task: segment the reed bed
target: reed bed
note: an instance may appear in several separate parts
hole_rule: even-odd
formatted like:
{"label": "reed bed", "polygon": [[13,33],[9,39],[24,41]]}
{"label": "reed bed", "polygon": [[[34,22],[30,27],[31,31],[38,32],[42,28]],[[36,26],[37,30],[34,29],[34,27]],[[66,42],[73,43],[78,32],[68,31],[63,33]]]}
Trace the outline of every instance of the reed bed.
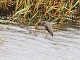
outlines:
{"label": "reed bed", "polygon": [[[19,24],[22,24],[26,26],[33,25],[31,26],[36,26],[40,25],[40,21],[44,20],[47,21],[54,22],[58,22],[58,26],[59,28],[62,23],[63,25],[63,22],[67,22],[71,21],[75,23],[77,20],[80,20],[80,0],[0,0],[0,9],[3,7],[4,12],[6,9],[9,10],[11,8],[10,12],[8,13],[7,14],[9,18],[8,20],[15,21]],[[14,4],[16,5],[13,5]],[[9,7],[10,6],[12,7]]]}

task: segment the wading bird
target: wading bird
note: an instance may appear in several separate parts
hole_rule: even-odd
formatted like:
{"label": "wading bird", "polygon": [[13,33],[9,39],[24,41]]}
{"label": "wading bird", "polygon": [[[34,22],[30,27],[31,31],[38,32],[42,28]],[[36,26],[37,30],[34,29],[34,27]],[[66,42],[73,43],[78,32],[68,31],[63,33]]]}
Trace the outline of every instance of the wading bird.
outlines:
{"label": "wading bird", "polygon": [[49,33],[53,36],[53,33],[52,22],[45,21],[41,21],[41,25],[43,25]]}

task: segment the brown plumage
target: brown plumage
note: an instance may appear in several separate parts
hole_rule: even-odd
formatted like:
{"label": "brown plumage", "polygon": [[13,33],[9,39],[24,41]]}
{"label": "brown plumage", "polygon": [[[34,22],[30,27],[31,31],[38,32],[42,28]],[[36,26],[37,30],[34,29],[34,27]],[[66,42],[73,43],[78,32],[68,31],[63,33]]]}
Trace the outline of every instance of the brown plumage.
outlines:
{"label": "brown plumage", "polygon": [[45,21],[41,21],[41,25],[43,25],[49,33],[53,36],[53,32],[52,23],[50,22]]}

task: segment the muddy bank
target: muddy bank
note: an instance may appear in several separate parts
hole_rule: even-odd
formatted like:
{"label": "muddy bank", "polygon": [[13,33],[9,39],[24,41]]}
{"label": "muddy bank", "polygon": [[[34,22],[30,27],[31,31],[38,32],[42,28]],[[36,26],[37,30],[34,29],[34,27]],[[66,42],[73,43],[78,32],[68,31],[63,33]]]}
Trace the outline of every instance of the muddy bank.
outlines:
{"label": "muddy bank", "polygon": [[32,30],[29,28],[27,29],[18,27],[16,26],[0,25],[0,41],[4,41],[0,46],[0,60],[27,60],[25,59],[30,60],[54,60],[52,59],[57,60],[80,60],[80,31],[79,29],[67,28],[67,31],[60,30],[52,33],[55,35],[52,37],[49,33],[47,37],[44,37],[47,35],[41,31],[38,30],[34,31],[36,30]]}

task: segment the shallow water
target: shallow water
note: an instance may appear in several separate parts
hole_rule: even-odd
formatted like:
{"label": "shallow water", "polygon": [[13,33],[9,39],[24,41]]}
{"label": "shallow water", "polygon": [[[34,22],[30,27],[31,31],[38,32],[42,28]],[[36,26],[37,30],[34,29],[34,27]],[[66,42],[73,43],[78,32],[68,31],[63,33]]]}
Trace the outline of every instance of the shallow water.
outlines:
{"label": "shallow water", "polygon": [[0,44],[0,60],[54,60],[52,59],[57,60],[80,60],[80,30],[78,29],[70,28],[66,28],[66,31],[62,30],[59,30],[55,32],[52,33],[55,35],[51,36],[49,33],[47,37],[46,38],[46,34],[39,30],[33,30],[32,28],[32,31],[29,27],[29,29],[21,28],[16,26],[0,25],[0,42],[2,42],[2,44]]}

